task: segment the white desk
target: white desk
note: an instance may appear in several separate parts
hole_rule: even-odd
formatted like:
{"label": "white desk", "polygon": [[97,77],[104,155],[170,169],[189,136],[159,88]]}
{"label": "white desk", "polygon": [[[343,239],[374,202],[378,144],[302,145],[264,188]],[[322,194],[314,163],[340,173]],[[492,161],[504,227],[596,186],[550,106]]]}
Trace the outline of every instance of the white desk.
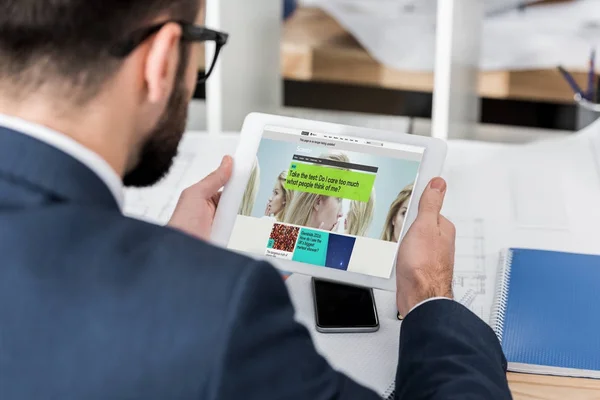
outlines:
{"label": "white desk", "polygon": [[[484,319],[491,303],[498,252],[502,247],[517,246],[581,252],[598,252],[596,226],[600,226],[600,178],[598,166],[593,154],[595,148],[592,141],[595,127],[590,127],[587,132],[573,137],[535,144],[518,146],[477,142],[451,141],[444,176],[448,181],[449,189],[443,212],[457,223],[457,253],[455,291],[457,300],[467,299],[469,307]],[[146,218],[163,223],[168,220],[181,190],[205,176],[218,166],[223,155],[234,153],[238,140],[237,134],[209,135],[189,132],[182,144],[180,157],[168,178],[154,189],[128,191],[126,201],[126,213],[142,215]],[[587,399],[598,398],[600,383],[596,381],[514,374],[509,374],[509,380],[516,399]],[[370,348],[360,350],[374,356],[395,346],[392,339],[397,340],[397,336],[385,335],[385,331],[400,329],[393,319],[393,297],[379,291],[376,295],[382,323],[381,332],[371,336]],[[316,343],[323,353],[331,352],[333,363],[343,370],[353,352],[339,352],[340,347],[347,349],[349,338],[338,336],[335,341],[320,336],[312,331]],[[306,296],[308,285],[306,280],[290,290],[301,321],[311,328],[311,308]]]}

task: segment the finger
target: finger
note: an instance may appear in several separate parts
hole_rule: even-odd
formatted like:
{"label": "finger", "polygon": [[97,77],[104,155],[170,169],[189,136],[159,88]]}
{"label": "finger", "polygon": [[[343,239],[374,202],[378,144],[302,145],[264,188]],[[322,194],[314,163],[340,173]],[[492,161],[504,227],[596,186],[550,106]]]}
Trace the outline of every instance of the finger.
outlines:
{"label": "finger", "polygon": [[321,222],[318,229],[320,230],[324,230],[324,227],[325,223],[323,222]]}
{"label": "finger", "polygon": [[193,192],[198,195],[206,198],[210,198],[219,192],[220,189],[228,182],[231,177],[233,166],[233,159],[229,156],[225,156],[218,168],[199,182],[189,188],[188,191]]}
{"label": "finger", "polygon": [[434,178],[429,184],[422,194],[419,205],[418,219],[431,220],[435,220],[437,224],[445,195],[447,186],[445,181],[441,178]]}

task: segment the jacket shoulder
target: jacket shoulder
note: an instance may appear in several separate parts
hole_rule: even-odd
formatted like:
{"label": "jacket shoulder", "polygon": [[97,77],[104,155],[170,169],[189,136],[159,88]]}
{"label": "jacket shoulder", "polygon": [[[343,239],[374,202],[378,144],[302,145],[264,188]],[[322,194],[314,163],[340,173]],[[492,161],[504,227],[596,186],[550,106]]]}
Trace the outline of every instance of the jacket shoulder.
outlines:
{"label": "jacket shoulder", "polygon": [[225,273],[229,272],[234,273],[239,269],[257,263],[252,258],[214,245],[167,226],[160,226],[123,216],[121,223],[123,227],[120,233],[121,238],[115,238],[120,241],[128,241],[132,237],[137,238],[132,244],[126,255],[137,257],[147,255],[148,261],[154,264],[168,265],[177,268],[190,267],[195,269],[202,268],[210,268],[217,272]]}

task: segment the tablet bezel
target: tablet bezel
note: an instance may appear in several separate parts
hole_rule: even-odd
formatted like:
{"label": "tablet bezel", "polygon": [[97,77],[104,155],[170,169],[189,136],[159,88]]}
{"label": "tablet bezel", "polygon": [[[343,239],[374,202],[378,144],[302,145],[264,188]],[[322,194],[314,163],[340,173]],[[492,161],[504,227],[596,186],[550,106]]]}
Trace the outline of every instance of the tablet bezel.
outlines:
{"label": "tablet bezel", "polygon": [[[425,150],[399,243],[416,218],[420,197],[430,180],[441,174],[447,151],[447,144],[439,139],[394,132],[315,121],[257,113],[252,113],[247,116],[244,122],[234,160],[233,173],[231,179],[224,189],[216,213],[210,240],[217,245],[227,248],[243,196],[262,137],[266,126],[274,126],[291,129],[312,130],[316,132],[336,134],[360,138],[379,140],[423,147]],[[261,260],[266,260],[280,270],[333,280],[340,282],[382,289],[392,291],[396,291],[395,274],[395,262],[389,279],[382,278],[291,261],[276,259],[262,255],[243,253],[244,255]]]}

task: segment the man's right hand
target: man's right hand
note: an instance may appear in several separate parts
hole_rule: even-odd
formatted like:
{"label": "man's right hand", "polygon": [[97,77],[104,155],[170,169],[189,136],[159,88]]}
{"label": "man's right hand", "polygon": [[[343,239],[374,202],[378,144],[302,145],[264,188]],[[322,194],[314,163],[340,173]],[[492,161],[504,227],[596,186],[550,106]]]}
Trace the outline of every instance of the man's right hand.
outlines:
{"label": "man's right hand", "polygon": [[407,233],[400,246],[396,268],[397,282],[397,303],[400,314],[404,316],[418,304],[430,298],[439,297],[453,298],[452,287],[455,247],[455,227],[451,222],[440,214],[447,186],[445,181],[441,178],[434,178],[422,194],[417,217]]}

